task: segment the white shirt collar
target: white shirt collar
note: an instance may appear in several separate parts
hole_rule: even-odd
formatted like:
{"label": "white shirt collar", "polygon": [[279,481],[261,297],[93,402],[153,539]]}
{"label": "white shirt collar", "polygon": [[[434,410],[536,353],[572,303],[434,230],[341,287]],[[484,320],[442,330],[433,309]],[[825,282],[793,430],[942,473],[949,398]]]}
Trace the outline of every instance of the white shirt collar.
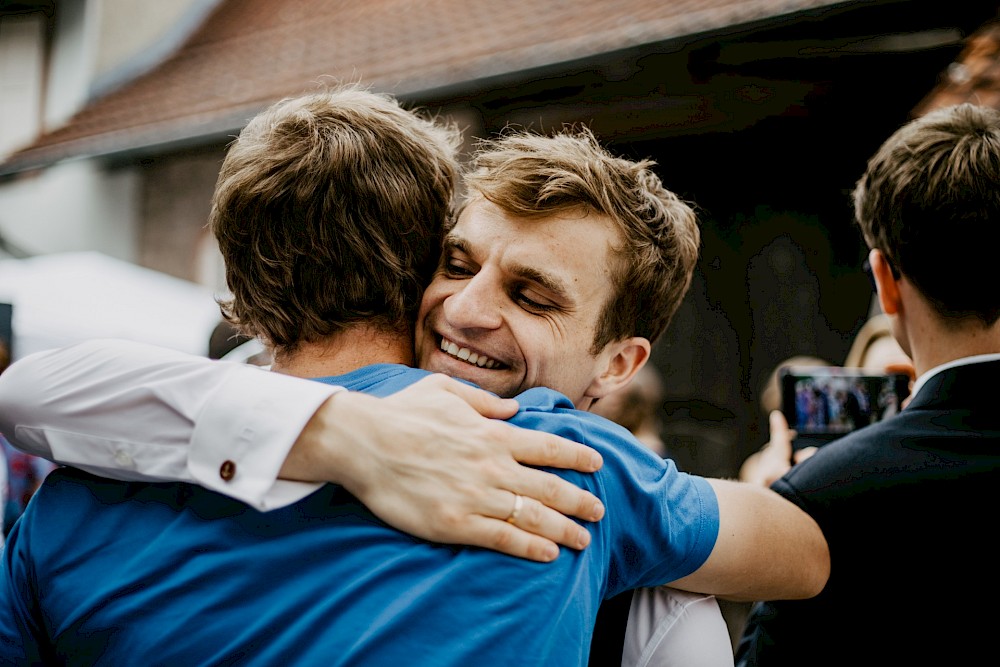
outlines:
{"label": "white shirt collar", "polygon": [[946,370],[960,366],[995,361],[1000,360],[1000,353],[991,353],[960,358],[944,363],[929,370],[920,376],[915,382],[911,391],[911,396],[915,396],[928,380],[932,377]]}

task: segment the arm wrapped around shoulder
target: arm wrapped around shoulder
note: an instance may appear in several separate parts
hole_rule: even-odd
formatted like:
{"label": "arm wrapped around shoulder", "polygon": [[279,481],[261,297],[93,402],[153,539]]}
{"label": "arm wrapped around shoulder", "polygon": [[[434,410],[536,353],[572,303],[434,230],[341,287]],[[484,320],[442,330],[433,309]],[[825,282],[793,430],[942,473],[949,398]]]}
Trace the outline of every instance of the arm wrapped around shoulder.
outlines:
{"label": "arm wrapped around shoulder", "polygon": [[708,560],[696,571],[683,579],[673,582],[671,586],[695,592],[711,593],[723,598],[743,601],[811,598],[822,591],[830,575],[830,555],[826,539],[815,520],[795,504],[771,490],[749,483],[714,479],[709,480],[716,492],[720,513],[720,528],[717,542]]}

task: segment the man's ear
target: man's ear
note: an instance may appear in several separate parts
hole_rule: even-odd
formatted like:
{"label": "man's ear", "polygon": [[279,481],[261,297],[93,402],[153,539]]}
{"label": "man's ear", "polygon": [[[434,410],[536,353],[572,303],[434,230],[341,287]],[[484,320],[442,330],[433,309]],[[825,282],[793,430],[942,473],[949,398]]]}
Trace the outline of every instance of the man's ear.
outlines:
{"label": "man's ear", "polygon": [[894,315],[898,313],[901,307],[900,292],[897,278],[893,274],[892,267],[885,255],[878,249],[871,249],[869,255],[869,262],[876,285],[878,298],[882,312],[888,315]]}
{"label": "man's ear", "polygon": [[600,353],[600,357],[606,360],[605,370],[592,383],[588,388],[585,395],[594,399],[598,399],[626,386],[640,369],[644,366],[650,357],[651,345],[647,339],[640,337],[633,337],[611,343]]}

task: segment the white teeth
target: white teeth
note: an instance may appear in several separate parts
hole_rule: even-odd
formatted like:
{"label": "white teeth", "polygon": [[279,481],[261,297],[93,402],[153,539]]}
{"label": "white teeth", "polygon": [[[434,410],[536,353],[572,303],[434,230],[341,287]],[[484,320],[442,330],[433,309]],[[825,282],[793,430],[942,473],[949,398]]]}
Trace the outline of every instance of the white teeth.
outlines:
{"label": "white teeth", "polygon": [[473,352],[467,348],[460,348],[454,343],[443,338],[441,338],[440,349],[450,355],[474,365],[485,368],[491,369],[499,365],[498,363],[486,356]]}

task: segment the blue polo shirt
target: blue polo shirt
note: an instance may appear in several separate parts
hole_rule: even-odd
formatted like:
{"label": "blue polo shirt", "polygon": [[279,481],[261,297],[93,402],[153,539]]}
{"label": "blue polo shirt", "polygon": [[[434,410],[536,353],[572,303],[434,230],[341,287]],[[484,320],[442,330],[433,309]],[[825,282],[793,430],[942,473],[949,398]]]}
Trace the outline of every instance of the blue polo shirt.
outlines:
{"label": "blue polo shirt", "polygon": [[[98,478],[73,469],[52,472],[10,534],[0,573],[0,654],[15,664],[142,665],[455,665],[585,665],[599,603],[623,590],[669,582],[694,572],[711,553],[720,527],[717,500],[706,480],[683,473],[636,442],[626,430],[602,418],[574,410],[566,397],[547,389],[533,389],[518,397],[521,407],[512,424],[551,432],[596,448],[604,458],[604,467],[595,474],[553,471],[597,495],[608,508],[604,520],[587,525],[594,539],[584,551],[563,549],[555,563],[541,564],[477,548],[430,543],[389,528],[341,487],[329,484],[293,505],[263,513],[215,492],[184,483],[129,483]],[[426,372],[385,363],[322,381],[381,396],[396,392],[425,376]]]}

